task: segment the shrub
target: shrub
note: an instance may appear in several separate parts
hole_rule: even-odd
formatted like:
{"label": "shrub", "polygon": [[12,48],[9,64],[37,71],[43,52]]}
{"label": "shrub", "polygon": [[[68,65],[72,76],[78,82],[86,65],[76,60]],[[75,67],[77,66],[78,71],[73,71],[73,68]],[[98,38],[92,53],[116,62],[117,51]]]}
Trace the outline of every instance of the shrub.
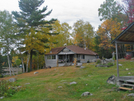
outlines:
{"label": "shrub", "polygon": [[114,55],[112,59],[115,60],[115,56]]}
{"label": "shrub", "polygon": [[125,59],[128,60],[130,60],[131,59],[131,55],[126,55]]}
{"label": "shrub", "polygon": [[107,66],[113,66],[113,63],[109,62],[108,64],[107,62]]}
{"label": "shrub", "polygon": [[88,63],[90,63],[89,59],[87,62]]}
{"label": "shrub", "polygon": [[22,89],[23,91],[23,88],[18,88],[18,86],[13,83],[8,81],[3,80],[1,81],[0,82],[0,98],[2,96],[6,97],[10,97],[11,96],[18,91]]}
{"label": "shrub", "polygon": [[102,63],[101,62],[101,60],[99,59],[95,62],[98,64]]}
{"label": "shrub", "polygon": [[3,76],[4,75],[0,74],[0,78],[3,78]]}

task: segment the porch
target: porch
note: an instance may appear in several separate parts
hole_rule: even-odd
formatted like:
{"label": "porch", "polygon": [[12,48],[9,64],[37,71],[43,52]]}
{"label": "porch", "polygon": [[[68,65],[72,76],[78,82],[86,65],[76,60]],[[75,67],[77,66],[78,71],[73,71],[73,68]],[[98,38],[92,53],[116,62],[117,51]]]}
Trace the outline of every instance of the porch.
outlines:
{"label": "porch", "polygon": [[[123,31],[111,42],[114,43],[115,43],[116,53],[116,57],[117,65],[116,63],[117,67],[117,85],[121,86],[119,88],[119,89],[130,90],[134,90],[134,76],[119,76],[119,72],[121,72],[119,69],[119,63],[118,58],[119,60],[119,54],[121,54],[120,52],[122,51],[123,56],[125,51],[126,55],[129,55],[130,58],[130,56],[133,57],[133,53],[132,53],[134,50],[133,45],[134,47],[134,22],[132,23]],[[128,50],[131,50],[131,54],[130,52],[126,52],[126,49],[122,49],[126,46],[124,45],[132,47]]]}
{"label": "porch", "polygon": [[134,91],[134,76],[120,76],[122,77],[118,77],[117,80],[117,84],[119,85],[119,89],[132,91],[133,89]]}
{"label": "porch", "polygon": [[82,62],[80,60],[80,55],[76,54],[78,55],[74,54],[61,54],[59,55],[58,56],[58,66],[70,66],[74,65],[74,58],[77,58],[77,63],[78,63]]}

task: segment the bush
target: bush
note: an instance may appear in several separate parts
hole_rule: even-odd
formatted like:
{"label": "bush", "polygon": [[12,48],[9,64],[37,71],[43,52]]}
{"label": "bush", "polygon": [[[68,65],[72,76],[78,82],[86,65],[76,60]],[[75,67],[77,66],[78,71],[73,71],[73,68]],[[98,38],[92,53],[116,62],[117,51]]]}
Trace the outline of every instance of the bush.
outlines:
{"label": "bush", "polygon": [[126,55],[125,59],[128,60],[130,60],[131,59],[131,55]]}
{"label": "bush", "polygon": [[4,75],[0,74],[0,78],[3,78],[3,76]]}
{"label": "bush", "polygon": [[88,63],[90,63],[89,59],[87,62]]}
{"label": "bush", "polygon": [[107,66],[113,66],[113,63],[109,62],[108,64],[107,62]]}
{"label": "bush", "polygon": [[101,60],[99,59],[95,62],[98,64],[102,63],[101,62]]}
{"label": "bush", "polygon": [[0,82],[0,98],[2,96],[6,97],[10,97],[11,96],[18,91],[24,88],[20,87],[19,89],[18,86],[13,83],[8,81],[3,80],[1,81]]}

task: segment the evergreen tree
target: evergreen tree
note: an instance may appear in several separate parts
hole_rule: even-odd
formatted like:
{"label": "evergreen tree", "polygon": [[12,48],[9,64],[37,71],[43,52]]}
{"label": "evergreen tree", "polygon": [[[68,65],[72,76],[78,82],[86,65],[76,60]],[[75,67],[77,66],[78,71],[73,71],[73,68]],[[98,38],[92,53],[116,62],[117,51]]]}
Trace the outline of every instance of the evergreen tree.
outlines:
{"label": "evergreen tree", "polygon": [[[19,3],[19,7],[21,11],[20,12],[14,11],[11,13],[15,16],[14,17],[16,20],[17,25],[20,27],[20,33],[18,34],[23,34],[23,35],[27,34],[31,34],[30,33],[31,28],[35,30],[36,31],[35,33],[39,31],[46,34],[50,34],[52,33],[45,32],[41,29],[44,28],[49,28],[50,31],[53,28],[49,25],[55,22],[53,21],[56,21],[56,19],[52,19],[49,21],[45,21],[44,18],[49,15],[51,14],[52,10],[46,13],[45,13],[47,9],[47,6],[42,8],[43,9],[39,9],[39,8],[44,2],[44,0],[20,0]],[[32,71],[32,57],[34,49],[31,49],[30,52],[30,71]]]}

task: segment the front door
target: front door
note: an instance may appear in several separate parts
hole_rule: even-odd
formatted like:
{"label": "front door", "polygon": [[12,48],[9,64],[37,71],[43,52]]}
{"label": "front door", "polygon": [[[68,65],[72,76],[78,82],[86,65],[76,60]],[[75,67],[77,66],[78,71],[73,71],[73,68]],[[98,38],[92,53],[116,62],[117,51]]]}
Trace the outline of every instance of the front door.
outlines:
{"label": "front door", "polygon": [[73,62],[74,60],[74,55],[72,53],[70,56],[70,62]]}

